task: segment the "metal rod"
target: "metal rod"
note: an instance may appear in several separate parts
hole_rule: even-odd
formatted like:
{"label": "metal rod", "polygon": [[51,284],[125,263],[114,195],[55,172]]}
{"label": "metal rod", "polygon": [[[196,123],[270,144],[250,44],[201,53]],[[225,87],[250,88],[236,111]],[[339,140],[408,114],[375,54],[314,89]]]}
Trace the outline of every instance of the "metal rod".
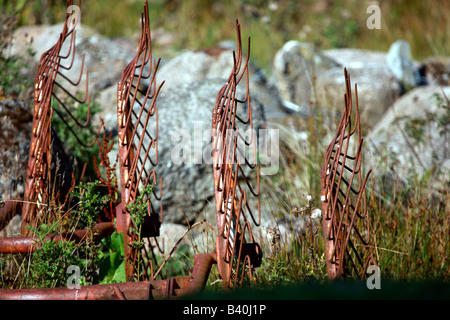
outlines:
{"label": "metal rod", "polygon": [[196,254],[194,268],[191,276],[177,277],[165,280],[159,280],[110,284],[90,285],[71,288],[66,287],[50,288],[16,289],[0,289],[0,300],[147,300],[176,299],[193,295],[201,291],[204,287],[207,281],[212,266],[215,262],[215,255],[207,254]]}
{"label": "metal rod", "polygon": [[[78,230],[72,233],[68,233],[47,235],[44,239],[44,241],[52,240],[56,242],[63,241],[74,241],[79,243],[87,238],[92,233],[94,237],[94,241],[98,241],[103,238],[110,236],[115,230],[113,222],[104,222],[96,224],[92,229],[86,229]],[[6,254],[25,253],[34,252],[39,244],[39,237],[7,237],[5,238],[0,238],[0,253]]]}

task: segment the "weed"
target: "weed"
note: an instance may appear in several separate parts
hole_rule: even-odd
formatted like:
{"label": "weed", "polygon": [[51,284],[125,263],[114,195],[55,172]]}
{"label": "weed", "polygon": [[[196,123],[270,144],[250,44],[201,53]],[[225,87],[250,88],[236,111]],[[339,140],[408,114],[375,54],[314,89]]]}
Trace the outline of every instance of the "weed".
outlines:
{"label": "weed", "polygon": [[93,161],[94,168],[97,179],[107,187],[109,196],[111,201],[109,203],[109,210],[106,214],[106,218],[112,222],[114,216],[118,199],[118,183],[116,175],[116,168],[118,160],[118,154],[116,157],[115,163],[112,165],[108,154],[110,153],[114,145],[114,140],[112,136],[112,131],[107,138],[106,132],[103,121],[102,119],[101,121],[103,129],[103,137],[102,142],[98,141],[99,149],[99,163],[97,163],[97,158],[98,157],[94,156]]}
{"label": "weed", "polygon": [[82,262],[86,271],[86,281],[92,283],[97,282],[97,268],[100,262],[100,244],[94,242],[93,227],[98,221],[100,213],[106,208],[108,208],[108,204],[111,200],[109,195],[102,195],[98,189],[100,181],[96,181],[94,182],[82,183],[70,192],[77,202],[77,205],[70,215],[72,221],[71,225],[84,229],[85,228],[90,230],[89,236],[85,239],[84,244],[80,249],[85,258]]}
{"label": "weed", "polygon": [[136,275],[138,282],[143,275],[142,264],[142,255],[141,250],[144,245],[144,241],[141,236],[143,224],[148,213],[148,204],[149,198],[154,189],[154,185],[149,184],[137,197],[134,202],[127,203],[127,208],[132,222],[130,228],[129,232],[137,237],[131,241],[131,246],[132,250],[136,253],[136,261],[129,261],[133,266],[136,271]]}
{"label": "weed", "polygon": [[109,237],[105,238],[101,240],[102,249],[99,253],[99,274],[98,279],[100,284],[111,283],[118,283],[126,281],[125,265],[124,256],[124,245],[123,234],[115,232]]}
{"label": "weed", "polygon": [[97,181],[85,183],[81,183],[73,190],[69,193],[74,197],[77,202],[77,206],[71,213],[72,221],[72,225],[78,226],[78,228],[85,228],[92,229],[93,227],[98,221],[99,212],[103,210],[111,200],[109,195],[102,195],[98,188],[101,182],[97,180]]}
{"label": "weed", "polygon": [[31,287],[57,287],[66,285],[67,277],[66,270],[71,265],[79,265],[80,261],[76,253],[78,248],[73,241],[56,241],[52,239],[45,239],[45,237],[55,231],[56,222],[51,225],[42,224],[39,228],[32,228],[38,239],[35,242],[36,250],[30,257],[29,271],[30,275],[27,279],[28,283],[27,285]]}

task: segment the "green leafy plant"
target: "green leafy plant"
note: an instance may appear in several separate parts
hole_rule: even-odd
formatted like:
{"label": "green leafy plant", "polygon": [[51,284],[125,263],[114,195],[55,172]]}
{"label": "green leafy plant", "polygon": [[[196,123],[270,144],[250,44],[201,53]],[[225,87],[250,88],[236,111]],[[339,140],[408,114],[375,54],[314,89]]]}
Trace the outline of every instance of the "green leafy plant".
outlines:
{"label": "green leafy plant", "polygon": [[70,265],[80,266],[81,276],[80,283],[84,285],[100,283],[110,283],[125,282],[125,268],[123,234],[113,233],[110,237],[104,238],[99,244],[93,241],[92,227],[97,223],[98,214],[108,203],[109,195],[102,195],[98,189],[100,181],[94,182],[82,183],[70,192],[77,203],[75,209],[70,212],[70,226],[77,226],[77,229],[84,228],[91,229],[91,233],[81,243],[77,244],[73,241],[58,241],[45,239],[46,235],[58,233],[56,229],[61,223],[60,219],[49,225],[43,224],[38,228],[30,227],[36,235],[36,250],[31,256],[29,268],[30,274],[27,285],[31,287],[50,287],[65,286],[68,278],[67,269]]}
{"label": "green leafy plant", "polygon": [[144,244],[144,242],[141,236],[142,227],[144,223],[145,217],[148,213],[148,200],[154,188],[154,185],[149,184],[137,197],[134,202],[127,203],[127,207],[132,223],[130,227],[130,233],[135,235],[138,237],[131,242],[131,247],[136,253],[136,262],[130,261],[133,265],[136,272],[138,282],[141,278],[142,268],[141,266],[142,258],[141,250]]}
{"label": "green leafy plant", "polygon": [[66,285],[67,277],[66,269],[71,265],[80,265],[80,260],[77,254],[77,245],[72,241],[56,241],[52,239],[45,239],[46,236],[54,231],[57,224],[56,222],[51,225],[43,224],[38,228],[31,228],[37,237],[35,244],[36,249],[30,259],[30,276],[28,279],[30,286],[43,287],[57,287]]}
{"label": "green leafy plant", "polygon": [[90,229],[90,235],[85,239],[84,244],[80,249],[86,258],[82,262],[87,273],[87,282],[96,282],[97,275],[96,270],[99,263],[99,256],[100,244],[94,242],[92,229],[98,220],[99,213],[105,208],[106,208],[110,200],[109,195],[102,195],[98,188],[100,181],[93,181],[95,182],[82,183],[69,193],[78,201],[77,206],[71,213],[72,225],[82,228]]}
{"label": "green leafy plant", "polygon": [[97,180],[97,181],[85,183],[81,183],[73,190],[69,192],[77,202],[77,207],[71,212],[72,222],[80,228],[87,228],[91,229],[96,223],[100,212],[106,207],[110,200],[109,195],[102,195],[98,188],[101,182]]}
{"label": "green leafy plant", "polygon": [[126,282],[125,264],[124,257],[124,245],[123,234],[115,232],[109,237],[105,238],[101,240],[102,246],[102,251],[99,252],[99,283],[103,284],[106,283],[115,283]]}

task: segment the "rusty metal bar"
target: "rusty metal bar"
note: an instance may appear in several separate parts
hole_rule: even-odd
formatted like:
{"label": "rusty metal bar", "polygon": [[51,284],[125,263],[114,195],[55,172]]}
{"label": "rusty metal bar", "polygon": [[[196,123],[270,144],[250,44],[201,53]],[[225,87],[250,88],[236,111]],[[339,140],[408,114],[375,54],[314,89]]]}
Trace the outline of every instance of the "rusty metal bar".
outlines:
{"label": "rusty metal bar", "polygon": [[[248,63],[250,52],[250,37],[248,41],[248,53],[245,62],[243,58],[240,25],[236,19],[237,43],[237,51],[233,53],[234,66],[226,84],[222,87],[217,96],[216,104],[213,110],[212,124],[213,134],[213,166],[218,234],[216,240],[217,261],[219,272],[225,287],[237,286],[239,276],[242,284],[244,271],[241,275],[238,271],[241,266],[251,275],[253,267],[257,267],[261,256],[261,251],[259,245],[245,246],[252,249],[253,253],[242,251],[243,245],[255,244],[250,223],[250,218],[257,227],[261,222],[259,197],[258,201],[258,218],[254,216],[247,200],[249,194],[258,197],[260,191],[259,178],[259,168],[256,162],[256,139],[253,129],[252,113],[249,89]],[[250,180],[244,172],[243,165],[256,170],[256,189],[250,184]],[[246,82],[246,94],[243,100],[237,97],[237,87],[244,75]],[[247,159],[242,150],[247,147],[253,147],[254,160]],[[247,114],[238,115],[238,105],[247,109]],[[250,269],[241,264],[242,261],[249,261]],[[250,136],[247,141],[244,134],[250,132]],[[240,186],[243,179],[244,187]]]}
{"label": "rusty metal bar", "polygon": [[0,300],[150,300],[175,299],[192,295],[197,293],[204,288],[209,275],[210,270],[215,261],[215,256],[210,254],[199,254],[195,256],[195,265],[191,276],[177,277],[165,280],[159,280],[96,285],[81,286],[77,289],[64,287],[52,288],[18,289],[0,289]]}
{"label": "rusty metal bar", "polygon": [[[55,242],[64,241],[75,241],[75,243],[79,243],[90,236],[91,230],[92,232],[94,241],[98,241],[103,238],[110,236],[115,230],[113,222],[102,222],[95,225],[92,230],[88,229],[78,230],[72,233],[67,233],[48,235],[44,238],[45,241],[50,240],[54,240]],[[25,253],[33,252],[36,248],[39,239],[36,237],[9,237],[0,239],[0,253],[6,254]]]}
{"label": "rusty metal bar", "polygon": [[335,136],[325,152],[324,163],[321,170],[323,221],[322,220],[325,245],[326,264],[329,279],[341,278],[349,276],[364,277],[367,268],[370,263],[376,264],[372,251],[370,232],[370,224],[366,200],[365,186],[371,171],[370,169],[363,178],[361,164],[363,139],[361,135],[357,88],[355,84],[355,123],[352,127],[352,96],[350,80],[350,76],[345,68],[344,72],[346,85],[345,102],[344,111]]}

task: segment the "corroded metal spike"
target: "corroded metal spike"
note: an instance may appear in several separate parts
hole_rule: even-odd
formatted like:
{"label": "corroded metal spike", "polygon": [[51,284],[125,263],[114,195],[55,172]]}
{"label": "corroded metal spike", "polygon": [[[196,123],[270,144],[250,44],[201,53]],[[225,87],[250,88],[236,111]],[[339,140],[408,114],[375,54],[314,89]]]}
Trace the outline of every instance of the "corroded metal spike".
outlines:
{"label": "corroded metal spike", "polygon": [[332,279],[349,276],[364,277],[368,264],[376,264],[372,251],[369,216],[366,201],[366,193],[365,186],[371,170],[363,177],[361,166],[363,137],[361,136],[357,89],[355,84],[355,123],[352,128],[352,94],[349,74],[345,68],[346,93],[345,98],[345,108],[335,136],[326,151],[323,165],[321,171],[321,178],[322,192],[321,196],[323,211],[323,229],[325,245],[326,264],[329,278]]}

